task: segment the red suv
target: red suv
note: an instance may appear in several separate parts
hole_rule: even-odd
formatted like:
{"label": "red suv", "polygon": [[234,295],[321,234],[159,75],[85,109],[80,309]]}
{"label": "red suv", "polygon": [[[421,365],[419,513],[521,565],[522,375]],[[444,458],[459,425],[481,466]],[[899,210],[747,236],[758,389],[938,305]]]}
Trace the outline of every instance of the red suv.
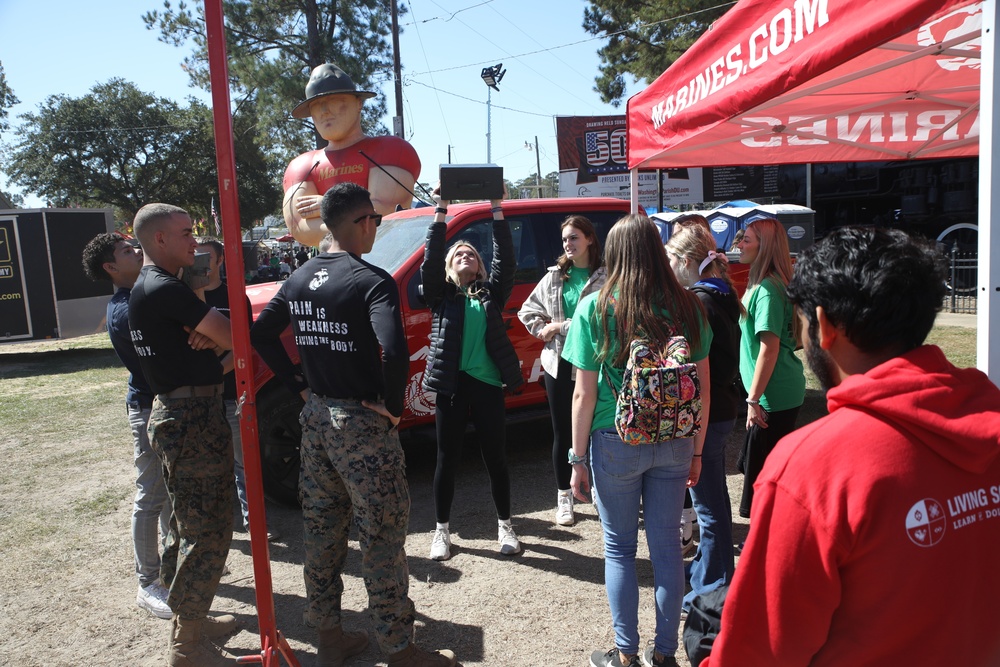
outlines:
{"label": "red suv", "polygon": [[[613,224],[629,212],[629,202],[610,198],[517,199],[504,202],[505,217],[511,226],[518,266],[512,295],[504,311],[508,332],[519,358],[526,383],[524,390],[507,398],[508,415],[515,419],[522,411],[544,407],[546,399],[541,379],[540,352],[543,343],[529,334],[516,316],[521,304],[562,251],[560,225],[569,214],[581,214],[592,220],[602,242]],[[406,390],[405,409],[399,428],[403,430],[433,422],[435,394],[423,391],[421,382],[429,339],[431,311],[418,300],[419,271],[427,229],[433,218],[433,207],[405,210],[384,217],[373,250],[364,259],[387,270],[395,278],[400,289],[402,314],[411,356],[410,379]],[[263,479],[266,492],[275,500],[291,503],[297,502],[300,429],[298,417],[302,404],[300,398],[287,390],[255,356],[255,386]],[[492,219],[489,202],[450,205],[448,220],[448,245],[459,239],[470,241],[482,254],[488,266],[492,258]],[[280,282],[247,286],[255,318],[280,286]],[[284,341],[294,361],[299,359],[290,335]]]}

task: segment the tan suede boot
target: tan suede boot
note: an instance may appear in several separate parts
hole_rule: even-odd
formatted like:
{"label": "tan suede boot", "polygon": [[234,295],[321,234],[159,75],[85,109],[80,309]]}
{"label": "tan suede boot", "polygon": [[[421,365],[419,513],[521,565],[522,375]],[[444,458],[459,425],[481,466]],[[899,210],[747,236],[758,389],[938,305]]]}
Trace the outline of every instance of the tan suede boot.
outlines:
{"label": "tan suede boot", "polygon": [[369,639],[368,632],[363,630],[355,631],[343,631],[342,627],[338,627],[317,631],[318,640],[317,645],[317,658],[316,663],[317,667],[342,667],[348,659],[363,652],[368,647]]}
{"label": "tan suede boot", "polygon": [[211,639],[216,639],[230,634],[238,629],[236,619],[233,615],[224,614],[216,616],[207,616],[202,620],[201,631],[202,636]]}
{"label": "tan suede boot", "polygon": [[454,653],[449,650],[440,650],[436,652],[430,652],[420,648],[416,644],[412,643],[403,650],[389,656],[388,661],[388,667],[452,667],[457,663]]}
{"label": "tan suede boot", "polygon": [[204,637],[201,632],[202,619],[194,620],[185,620],[175,615],[172,619],[170,640],[167,659],[167,667],[231,667],[236,665],[235,660]]}

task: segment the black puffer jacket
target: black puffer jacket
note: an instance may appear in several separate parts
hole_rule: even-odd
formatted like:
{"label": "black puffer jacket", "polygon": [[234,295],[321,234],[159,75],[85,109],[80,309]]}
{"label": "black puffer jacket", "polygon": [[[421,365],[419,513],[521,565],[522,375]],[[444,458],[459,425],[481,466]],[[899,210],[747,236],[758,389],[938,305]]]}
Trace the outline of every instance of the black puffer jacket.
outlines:
{"label": "black puffer jacket", "polygon": [[[425,248],[425,258],[421,267],[422,295],[424,301],[433,311],[429,350],[422,384],[425,389],[451,396],[456,389],[461,353],[465,306],[464,297],[456,285],[446,280],[445,265],[446,222],[435,222],[429,226]],[[501,380],[508,390],[514,390],[524,383],[516,353],[506,333],[502,310],[513,289],[516,261],[509,223],[504,220],[493,220],[493,260],[488,280],[474,285],[485,307],[487,320],[486,349],[500,372]]]}

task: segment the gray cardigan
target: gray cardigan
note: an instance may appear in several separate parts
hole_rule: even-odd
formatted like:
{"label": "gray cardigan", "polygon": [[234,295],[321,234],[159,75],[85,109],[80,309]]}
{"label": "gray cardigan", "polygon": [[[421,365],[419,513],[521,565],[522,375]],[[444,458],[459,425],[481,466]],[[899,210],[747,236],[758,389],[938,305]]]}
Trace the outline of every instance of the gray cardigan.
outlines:
{"label": "gray cardigan", "polygon": [[[539,339],[542,328],[550,322],[562,322],[561,331],[545,343],[541,353],[541,363],[544,370],[553,377],[557,377],[557,371],[560,357],[571,322],[571,318],[565,318],[563,310],[563,275],[557,266],[551,266],[521,307],[518,313],[518,318],[532,335]],[[581,298],[600,289],[606,281],[607,276],[605,267],[599,267],[589,278],[581,293]],[[577,370],[573,368],[573,380]]]}

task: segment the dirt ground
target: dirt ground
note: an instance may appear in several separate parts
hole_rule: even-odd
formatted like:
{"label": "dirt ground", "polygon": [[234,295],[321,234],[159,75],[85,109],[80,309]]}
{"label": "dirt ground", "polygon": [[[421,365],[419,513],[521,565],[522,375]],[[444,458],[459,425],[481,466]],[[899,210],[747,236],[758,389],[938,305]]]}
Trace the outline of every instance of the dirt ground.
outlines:
{"label": "dirt ground", "polygon": [[[162,665],[169,624],[137,608],[129,525],[134,486],[131,446],[122,400],[125,375],[110,349],[84,349],[34,355],[0,355],[0,457],[0,663],[23,666],[116,665]],[[469,438],[457,486],[452,521],[454,558],[441,564],[426,558],[434,525],[431,488],[434,448],[429,442],[406,445],[412,508],[408,540],[411,593],[418,614],[417,641],[425,647],[452,648],[465,666],[587,665],[591,651],[612,647],[612,633],[604,587],[601,529],[592,505],[577,506],[578,524],[565,529],[554,524],[555,491],[549,456],[550,431],[546,421],[537,421],[508,430],[515,527],[523,542],[525,553],[512,559],[498,554],[495,515],[474,436]],[[283,535],[269,550],[277,624],[303,666],[313,665],[313,634],[303,624],[302,531],[299,510],[268,503],[269,520]],[[213,610],[236,614],[243,629],[224,644],[235,654],[260,653],[249,535],[237,531]],[[345,579],[344,607],[348,626],[369,626],[357,543],[352,541]],[[653,638],[652,571],[640,545],[641,640]],[[352,665],[385,664],[374,643]],[[733,468],[729,480],[732,493],[739,494],[742,482]],[[736,520],[736,542],[745,538],[747,522]],[[677,659],[688,665],[681,648]]]}

